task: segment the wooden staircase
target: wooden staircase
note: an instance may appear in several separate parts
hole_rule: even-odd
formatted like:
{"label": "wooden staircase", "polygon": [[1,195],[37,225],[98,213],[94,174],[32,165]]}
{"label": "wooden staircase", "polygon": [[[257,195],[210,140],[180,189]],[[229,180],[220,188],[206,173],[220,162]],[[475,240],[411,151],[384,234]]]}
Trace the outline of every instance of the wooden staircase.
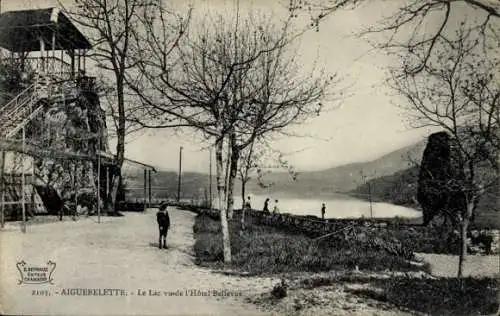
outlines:
{"label": "wooden staircase", "polygon": [[74,81],[66,81],[55,84],[47,78],[40,77],[35,82],[20,93],[6,104],[0,107],[0,138],[8,139],[18,134],[20,130],[30,122],[34,118],[43,111],[45,105],[58,102],[71,101],[77,97],[77,93]]}
{"label": "wooden staircase", "polygon": [[[6,104],[0,106],[0,141],[19,141],[19,134],[23,129],[29,123],[39,115],[43,114],[47,106],[52,104],[59,103],[65,104],[74,101],[77,97],[78,93],[76,85],[73,80],[61,81],[55,81],[58,79],[53,78],[38,76],[34,83],[27,87]],[[34,186],[33,174],[30,180],[17,183],[9,183],[2,169],[1,175],[4,185],[2,194],[2,222],[10,216],[17,217],[19,204],[22,206],[28,216],[33,216],[37,213],[47,213],[44,204]],[[30,146],[23,134],[21,147],[24,151],[25,145]],[[30,205],[33,207],[24,207]]]}

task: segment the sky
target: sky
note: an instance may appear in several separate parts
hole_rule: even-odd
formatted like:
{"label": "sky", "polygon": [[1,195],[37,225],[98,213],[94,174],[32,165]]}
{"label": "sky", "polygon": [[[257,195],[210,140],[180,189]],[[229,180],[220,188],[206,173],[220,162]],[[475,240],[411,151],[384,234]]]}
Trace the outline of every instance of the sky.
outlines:
{"label": "sky", "polygon": [[[306,69],[315,60],[329,72],[339,74],[344,78],[343,87],[349,86],[349,96],[343,100],[338,108],[324,113],[305,124],[288,131],[301,137],[280,137],[273,141],[272,147],[285,154],[286,160],[299,171],[319,170],[354,162],[369,161],[399,148],[410,145],[423,139],[429,134],[429,130],[410,128],[405,119],[405,114],[397,105],[405,102],[402,98],[392,95],[391,91],[383,85],[385,77],[384,70],[395,62],[386,53],[371,51],[367,39],[357,36],[358,32],[368,25],[377,21],[394,8],[394,3],[373,1],[360,8],[335,13],[321,24],[318,32],[312,30],[303,34],[298,45],[297,56]],[[126,148],[126,157],[153,165],[161,170],[177,170],[179,161],[179,147],[183,146],[183,171],[208,172],[209,160],[208,144],[191,131],[176,134],[167,130],[151,130],[128,136]],[[243,12],[251,8],[274,13],[276,17],[286,17],[286,2],[258,0],[241,1],[239,9]],[[213,13],[223,10],[234,10],[234,0],[192,0],[195,13],[193,23],[208,10]],[[0,0],[2,4],[2,11],[57,6],[59,1],[49,0]],[[295,22],[299,28],[307,25],[309,19],[305,16]],[[60,1],[66,6],[70,5],[70,1]],[[110,144],[114,148],[115,142],[111,139]],[[186,2],[178,0],[177,4]]]}

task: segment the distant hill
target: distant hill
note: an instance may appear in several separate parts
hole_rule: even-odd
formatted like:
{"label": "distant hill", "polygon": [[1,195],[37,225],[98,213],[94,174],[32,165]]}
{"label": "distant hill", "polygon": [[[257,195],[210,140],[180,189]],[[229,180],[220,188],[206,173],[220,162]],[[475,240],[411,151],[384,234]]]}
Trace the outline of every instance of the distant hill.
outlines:
{"label": "distant hill", "polygon": [[[300,198],[320,198],[332,197],[339,193],[345,193],[350,192],[365,182],[360,173],[362,169],[367,179],[386,176],[408,168],[411,164],[411,160],[420,160],[425,146],[425,142],[420,142],[413,145],[396,150],[372,161],[348,164],[319,171],[311,171],[299,172],[296,181],[292,181],[291,176],[286,172],[273,172],[265,175],[262,180],[270,188],[262,188],[256,180],[252,179],[247,186],[247,192],[254,194],[267,194],[271,192],[275,194],[290,195]],[[185,171],[182,175],[182,198],[201,197],[209,188],[209,176],[205,174]],[[152,176],[153,195],[161,197],[175,197],[177,193],[177,172],[161,171]],[[142,186],[143,180],[142,170],[125,174],[127,186],[134,189],[129,191],[129,196],[142,198],[143,194]],[[240,194],[240,183],[236,182],[235,194]],[[212,188],[214,195],[216,187],[215,177],[213,177]]]}
{"label": "distant hill", "polygon": [[[425,140],[389,153],[373,161],[348,164],[319,171],[309,172],[299,172],[296,182],[291,181],[289,174],[282,172],[272,173],[264,177],[265,183],[272,183],[271,191],[286,194],[291,194],[298,197],[309,198],[334,196],[337,193],[344,193],[349,192],[364,183],[361,171],[366,175],[368,180],[377,177],[387,176],[406,169],[413,165],[412,161],[418,161],[421,159],[425,145]],[[256,182],[249,183],[249,188],[254,194],[267,191],[259,187]]]}
{"label": "distant hill", "polygon": [[[361,169],[367,177],[367,181],[371,186],[373,201],[377,201],[419,208],[416,198],[416,194],[418,178],[418,168],[415,164],[421,160],[426,144],[426,140],[394,151],[372,161],[348,164],[320,171],[313,171],[299,172],[297,180],[293,181],[287,172],[273,172],[264,176],[262,181],[266,184],[270,184],[270,188],[263,188],[253,179],[247,185],[247,193],[268,195],[268,191],[275,195],[277,194],[299,198],[322,198],[335,197],[339,192],[362,199],[368,199],[368,186],[362,178]],[[205,174],[185,171],[182,175],[182,182],[181,199],[202,199],[209,191],[209,176]],[[500,227],[500,214],[498,200],[498,186],[492,186],[481,201],[478,211],[478,220],[488,225]],[[177,197],[177,172],[161,171],[152,177],[153,195],[160,198]],[[143,198],[143,175],[141,171],[125,173],[127,187],[132,188],[127,195],[131,198]],[[214,197],[216,192],[215,176],[212,180],[212,191]],[[240,184],[237,180],[235,194],[240,195]],[[481,172],[488,173],[488,169]]]}
{"label": "distant hill", "polygon": [[[362,184],[350,191],[349,195],[362,199],[368,200],[370,190],[373,201],[385,202],[393,204],[408,206],[419,209],[419,206],[416,197],[418,186],[419,169],[415,165],[410,167],[396,172],[392,174],[380,176],[370,180],[366,184]],[[493,184],[487,188],[478,205],[476,219],[476,224],[484,228],[500,228],[500,206],[498,202],[499,180],[490,166],[480,166],[476,171],[478,176]],[[416,153],[422,148],[419,142],[414,148],[413,153]],[[423,146],[427,143],[421,142]]]}

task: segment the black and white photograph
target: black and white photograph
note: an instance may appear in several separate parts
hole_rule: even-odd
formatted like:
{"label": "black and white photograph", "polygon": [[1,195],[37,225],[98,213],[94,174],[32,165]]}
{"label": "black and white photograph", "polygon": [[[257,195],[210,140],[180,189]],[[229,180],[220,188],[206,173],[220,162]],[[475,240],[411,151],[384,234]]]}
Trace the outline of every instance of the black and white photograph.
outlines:
{"label": "black and white photograph", "polygon": [[0,0],[0,315],[343,315],[347,316],[500,315],[500,0]]}

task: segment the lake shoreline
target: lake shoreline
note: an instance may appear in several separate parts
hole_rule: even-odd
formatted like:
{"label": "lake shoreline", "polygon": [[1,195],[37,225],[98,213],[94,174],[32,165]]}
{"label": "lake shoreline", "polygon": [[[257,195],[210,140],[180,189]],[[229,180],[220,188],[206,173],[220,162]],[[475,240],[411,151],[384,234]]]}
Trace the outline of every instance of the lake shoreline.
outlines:
{"label": "lake shoreline", "polygon": [[[366,219],[370,218],[385,219],[391,218],[418,219],[422,217],[421,211],[417,209],[405,206],[382,202],[374,202],[370,203],[361,198],[339,193],[326,197],[323,199],[316,197],[305,198],[276,193],[269,195],[261,195],[250,193],[246,195],[250,197],[251,208],[255,210],[263,210],[265,199],[269,198],[268,209],[272,212],[276,204],[280,213],[302,216],[315,216],[321,219],[321,209],[324,202],[326,209],[325,218],[333,220],[336,219],[355,219],[362,218]],[[242,200],[241,196],[234,195],[234,209],[242,209]],[[215,199],[212,205],[218,205]]]}

